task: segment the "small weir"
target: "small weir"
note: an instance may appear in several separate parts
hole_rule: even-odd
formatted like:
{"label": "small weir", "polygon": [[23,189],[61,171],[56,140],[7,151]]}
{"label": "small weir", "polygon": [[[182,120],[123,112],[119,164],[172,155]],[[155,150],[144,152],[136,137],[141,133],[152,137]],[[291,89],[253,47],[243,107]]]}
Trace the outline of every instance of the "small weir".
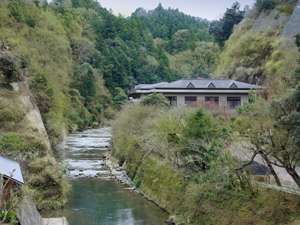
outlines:
{"label": "small weir", "polygon": [[[100,128],[87,130],[83,132],[72,134],[67,138],[65,149],[65,162],[72,187],[71,196],[64,213],[71,225],[163,225],[166,220],[168,215],[155,205],[145,199],[140,195],[131,191],[128,186],[119,182],[129,183],[126,173],[120,168],[116,168],[112,169],[108,164],[106,157],[110,150],[111,144],[111,128]],[[115,181],[117,177],[119,181]]]}

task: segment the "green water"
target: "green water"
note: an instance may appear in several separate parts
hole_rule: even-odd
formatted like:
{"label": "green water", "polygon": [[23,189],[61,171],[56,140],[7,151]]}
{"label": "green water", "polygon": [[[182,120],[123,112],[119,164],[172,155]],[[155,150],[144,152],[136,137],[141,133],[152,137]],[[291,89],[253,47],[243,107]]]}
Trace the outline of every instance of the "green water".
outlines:
{"label": "green water", "polygon": [[125,188],[113,181],[107,181],[94,178],[83,178],[79,179],[71,180],[72,190],[69,202],[64,213],[68,220],[70,225],[163,225],[168,216],[168,215],[155,205],[137,194],[124,189]]}

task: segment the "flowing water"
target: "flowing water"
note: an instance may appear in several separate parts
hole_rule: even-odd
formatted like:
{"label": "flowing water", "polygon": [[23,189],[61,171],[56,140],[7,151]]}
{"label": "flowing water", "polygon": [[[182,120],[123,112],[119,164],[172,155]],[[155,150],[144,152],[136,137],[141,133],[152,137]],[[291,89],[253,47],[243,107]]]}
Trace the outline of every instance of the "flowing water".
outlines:
{"label": "flowing water", "polygon": [[68,176],[70,177],[72,188],[71,196],[64,213],[71,225],[163,225],[168,215],[155,205],[145,199],[140,195],[132,191],[126,186],[115,181],[112,177],[116,176],[122,180],[126,180],[126,176],[125,172],[121,170],[117,170],[112,173],[106,163],[106,153],[110,150],[111,132],[109,128],[103,128],[88,130],[80,133],[76,133],[69,136],[66,141],[65,154],[65,160],[68,170]]}

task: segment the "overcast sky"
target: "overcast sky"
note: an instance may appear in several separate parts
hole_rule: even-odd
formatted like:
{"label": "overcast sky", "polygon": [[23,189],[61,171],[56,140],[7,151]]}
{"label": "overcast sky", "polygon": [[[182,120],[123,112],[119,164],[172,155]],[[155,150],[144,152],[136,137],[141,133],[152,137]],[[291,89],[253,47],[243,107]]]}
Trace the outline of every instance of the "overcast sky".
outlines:
{"label": "overcast sky", "polygon": [[[112,9],[115,14],[121,14],[125,16],[129,15],[137,8],[142,7],[146,9],[153,9],[161,2],[164,7],[178,8],[179,10],[184,12],[190,15],[209,19],[210,20],[217,19],[221,17],[227,8],[231,6],[236,0],[99,0],[100,4],[104,7],[108,9]],[[252,6],[255,0],[238,0],[244,8],[245,4],[246,5]]]}

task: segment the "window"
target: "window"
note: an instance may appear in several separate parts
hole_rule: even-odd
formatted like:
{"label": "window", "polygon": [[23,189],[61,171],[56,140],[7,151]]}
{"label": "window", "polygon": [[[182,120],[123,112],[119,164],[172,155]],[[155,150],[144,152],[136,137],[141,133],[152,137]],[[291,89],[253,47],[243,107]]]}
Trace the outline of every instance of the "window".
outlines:
{"label": "window", "polygon": [[188,106],[196,106],[197,102],[197,97],[195,96],[185,96],[185,104]]}
{"label": "window", "polygon": [[205,99],[205,103],[209,105],[219,105],[219,97],[217,96],[206,96]]}
{"label": "window", "polygon": [[234,109],[240,106],[241,104],[241,97],[227,97],[227,104],[229,108],[230,109]]}
{"label": "window", "polygon": [[171,106],[177,106],[177,96],[168,96],[167,99],[168,99]]}

